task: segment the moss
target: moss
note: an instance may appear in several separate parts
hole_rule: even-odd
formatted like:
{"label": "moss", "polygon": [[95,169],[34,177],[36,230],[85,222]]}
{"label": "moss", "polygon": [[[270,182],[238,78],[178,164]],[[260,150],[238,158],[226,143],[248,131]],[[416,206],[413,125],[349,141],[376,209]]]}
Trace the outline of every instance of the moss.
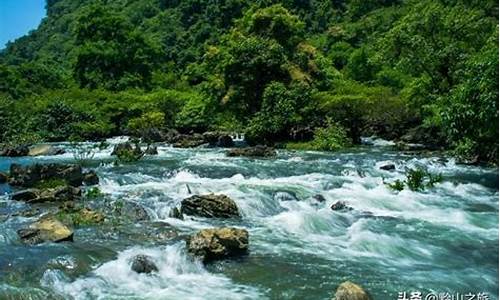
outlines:
{"label": "moss", "polygon": [[65,210],[59,210],[55,216],[59,220],[64,223],[78,226],[85,225],[93,225],[101,223],[104,221],[105,217],[102,213],[88,209],[87,207],[82,209],[72,210],[71,211]]}
{"label": "moss", "polygon": [[48,180],[43,180],[38,182],[35,184],[35,188],[42,189],[50,189],[68,185],[67,181],[63,179],[46,179]]}

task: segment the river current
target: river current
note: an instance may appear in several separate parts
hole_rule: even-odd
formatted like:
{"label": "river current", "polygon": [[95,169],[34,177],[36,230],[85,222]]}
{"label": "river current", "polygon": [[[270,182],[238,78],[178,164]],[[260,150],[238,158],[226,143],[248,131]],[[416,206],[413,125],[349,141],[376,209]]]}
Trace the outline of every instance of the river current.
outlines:
{"label": "river current", "polygon": [[[74,242],[30,246],[20,243],[16,230],[36,219],[15,214],[28,208],[26,204],[10,200],[8,194],[0,196],[0,299],[313,299],[331,299],[338,285],[346,279],[360,284],[377,300],[397,300],[399,292],[446,293],[452,295],[484,292],[492,299],[498,299],[498,190],[498,169],[459,165],[449,158],[408,155],[383,146],[366,146],[336,153],[280,151],[275,159],[226,158],[224,149],[178,149],[165,145],[158,148],[159,156],[148,156],[134,164],[115,165],[110,155],[112,148],[121,139],[112,139],[109,147],[96,153],[90,165],[100,177],[99,188],[104,196],[87,205],[104,210],[118,203],[133,202],[143,206],[150,217],[150,221],[113,223],[75,228]],[[183,238],[201,229],[224,225],[246,228],[250,236],[248,256],[204,265],[188,257]],[[235,200],[242,215],[242,219],[226,221],[200,218],[173,219],[169,217],[170,210],[191,194],[223,193]],[[405,178],[405,169],[419,166],[443,175],[443,181],[432,188],[418,193],[407,189],[397,193],[383,183]],[[67,151],[65,155],[24,158],[0,158],[0,171],[7,171],[11,163],[74,162],[71,144],[61,144]],[[137,254],[146,254],[152,257],[159,269],[158,273],[150,275],[133,273],[130,268],[130,259]],[[329,207],[341,199],[354,209],[347,211],[333,211]],[[381,171],[380,166],[388,162],[396,164],[396,171]],[[10,193],[10,187],[0,184],[0,193]],[[327,200],[321,203],[314,198],[319,194]]]}

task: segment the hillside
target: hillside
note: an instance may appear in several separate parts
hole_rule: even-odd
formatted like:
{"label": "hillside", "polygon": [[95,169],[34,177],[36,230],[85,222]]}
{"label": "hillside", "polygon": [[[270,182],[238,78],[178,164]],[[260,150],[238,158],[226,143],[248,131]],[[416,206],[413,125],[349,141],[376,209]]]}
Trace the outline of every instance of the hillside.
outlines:
{"label": "hillside", "polygon": [[245,132],[250,143],[284,144],[288,147],[333,150],[358,143],[361,135],[372,135],[414,143],[424,143],[434,149],[449,149],[459,156],[487,161],[498,161],[498,9],[496,0],[297,0],[277,1],[209,0],[47,0],[47,16],[36,30],[10,44],[0,54],[0,143],[14,143],[89,139],[94,140],[118,134],[143,135],[145,131],[174,129],[184,133],[218,130]]}

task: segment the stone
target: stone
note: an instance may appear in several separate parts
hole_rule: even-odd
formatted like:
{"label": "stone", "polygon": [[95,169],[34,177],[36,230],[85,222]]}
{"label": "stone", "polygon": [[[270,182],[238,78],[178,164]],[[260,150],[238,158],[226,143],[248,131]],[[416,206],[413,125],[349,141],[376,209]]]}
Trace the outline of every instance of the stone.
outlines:
{"label": "stone", "polygon": [[187,239],[187,244],[188,252],[192,255],[200,259],[204,262],[208,262],[235,256],[243,255],[248,252],[249,235],[245,229],[241,229],[228,227],[221,228],[203,229]]}
{"label": "stone", "polygon": [[83,183],[88,186],[97,185],[99,184],[99,178],[96,173],[96,172],[92,170],[83,174]]}
{"label": "stone", "polygon": [[49,217],[44,217],[29,226],[29,227],[18,230],[18,234],[21,240],[22,241],[27,244],[37,244],[45,242],[52,242],[73,241],[73,231],[65,225],[51,216],[47,216]]}
{"label": "stone", "polygon": [[29,150],[28,146],[24,145],[17,145],[15,146],[4,146],[0,151],[0,156],[12,157],[16,157],[27,156],[29,152]]}
{"label": "stone", "polygon": [[121,216],[131,220],[134,221],[142,221],[149,220],[150,218],[147,212],[144,207],[137,203],[129,201],[123,201],[123,205],[120,210],[119,212]]}
{"label": "stone", "polygon": [[318,202],[322,203],[326,201],[325,197],[324,196],[320,194],[317,194],[313,196],[313,200],[314,199]]}
{"label": "stone", "polygon": [[180,212],[183,214],[202,217],[213,218],[224,218],[239,217],[240,215],[236,203],[230,198],[224,195],[209,194],[207,195],[195,195],[185,199],[181,203],[181,208]]}
{"label": "stone", "polygon": [[77,212],[80,223],[81,224],[95,224],[102,223],[105,219],[104,215],[102,213],[92,210],[88,208],[84,208],[80,210]]}
{"label": "stone", "polygon": [[372,299],[370,295],[361,287],[358,285],[349,281],[346,281],[339,285],[335,294],[335,298],[331,299],[334,300],[370,300]]}
{"label": "stone", "polygon": [[0,172],[0,184],[4,184],[7,183],[9,178],[8,177],[5,173]]}
{"label": "stone", "polygon": [[237,148],[231,149],[227,152],[227,156],[232,157],[244,156],[249,157],[273,157],[277,155],[277,154],[274,148],[260,145],[258,146],[253,147]]}
{"label": "stone", "polygon": [[11,199],[15,201],[22,201],[29,202],[39,197],[39,196],[41,192],[39,189],[26,189],[28,190],[24,190],[16,192],[12,194],[11,195]]}
{"label": "stone", "polygon": [[395,168],[395,164],[389,163],[390,164],[385,164],[381,166],[380,167],[381,171],[382,170],[390,171],[395,170],[396,166]]}
{"label": "stone", "polygon": [[147,155],[158,155],[158,153],[157,146],[152,145],[148,145],[144,153]]}
{"label": "stone", "polygon": [[60,155],[65,153],[65,149],[55,147],[51,145],[45,145],[41,144],[43,145],[38,145],[34,146],[29,149],[28,156],[47,156]]}
{"label": "stone", "polygon": [[348,206],[347,206],[346,202],[342,201],[337,201],[336,203],[332,204],[331,209],[335,211],[346,210],[352,210],[352,208]]}
{"label": "stone", "polygon": [[218,148],[219,147],[227,148],[232,147],[234,146],[234,142],[231,136],[230,136],[226,134],[219,136],[217,144]]}
{"label": "stone", "polygon": [[177,137],[177,141],[173,144],[174,147],[179,148],[193,148],[198,147],[206,143],[205,139],[204,139],[203,135],[194,133],[196,134],[186,135],[180,135]]}
{"label": "stone", "polygon": [[175,207],[171,209],[169,213],[169,217],[178,219],[182,220],[184,219],[182,214],[180,210],[176,207]]}
{"label": "stone", "polygon": [[149,274],[153,272],[158,272],[158,268],[157,267],[152,260],[153,259],[149,256],[145,255],[136,255],[136,256],[132,258],[132,260],[131,269],[135,272],[140,274],[142,273]]}
{"label": "stone", "polygon": [[41,181],[53,180],[58,179],[66,181],[69,185],[77,187],[82,185],[83,177],[82,168],[78,165],[70,164],[36,164],[27,166],[23,166],[18,164],[12,164],[10,167],[10,174],[9,183],[14,186],[32,187]]}
{"label": "stone", "polygon": [[28,189],[13,193],[11,196],[11,199],[17,201],[22,201],[30,203],[56,202],[73,201],[78,199],[81,195],[81,189],[79,188],[68,186],[61,186],[55,188],[42,190],[38,189]]}

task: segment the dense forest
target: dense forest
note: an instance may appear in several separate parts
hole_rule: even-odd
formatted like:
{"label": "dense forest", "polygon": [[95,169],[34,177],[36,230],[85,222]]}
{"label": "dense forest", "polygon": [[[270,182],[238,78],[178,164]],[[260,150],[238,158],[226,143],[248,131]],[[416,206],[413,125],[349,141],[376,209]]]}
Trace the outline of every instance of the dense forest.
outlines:
{"label": "dense forest", "polygon": [[498,3],[493,0],[203,0],[46,0],[47,15],[36,30],[9,44],[0,53],[0,143],[32,143],[37,141],[96,140],[115,135],[125,134],[141,136],[152,130],[176,130],[182,133],[217,131],[245,132],[248,142],[256,144],[275,144],[290,148],[332,150],[359,143],[361,136],[376,136],[413,143],[422,143],[431,148],[449,150],[461,157],[493,162],[498,159]]}

